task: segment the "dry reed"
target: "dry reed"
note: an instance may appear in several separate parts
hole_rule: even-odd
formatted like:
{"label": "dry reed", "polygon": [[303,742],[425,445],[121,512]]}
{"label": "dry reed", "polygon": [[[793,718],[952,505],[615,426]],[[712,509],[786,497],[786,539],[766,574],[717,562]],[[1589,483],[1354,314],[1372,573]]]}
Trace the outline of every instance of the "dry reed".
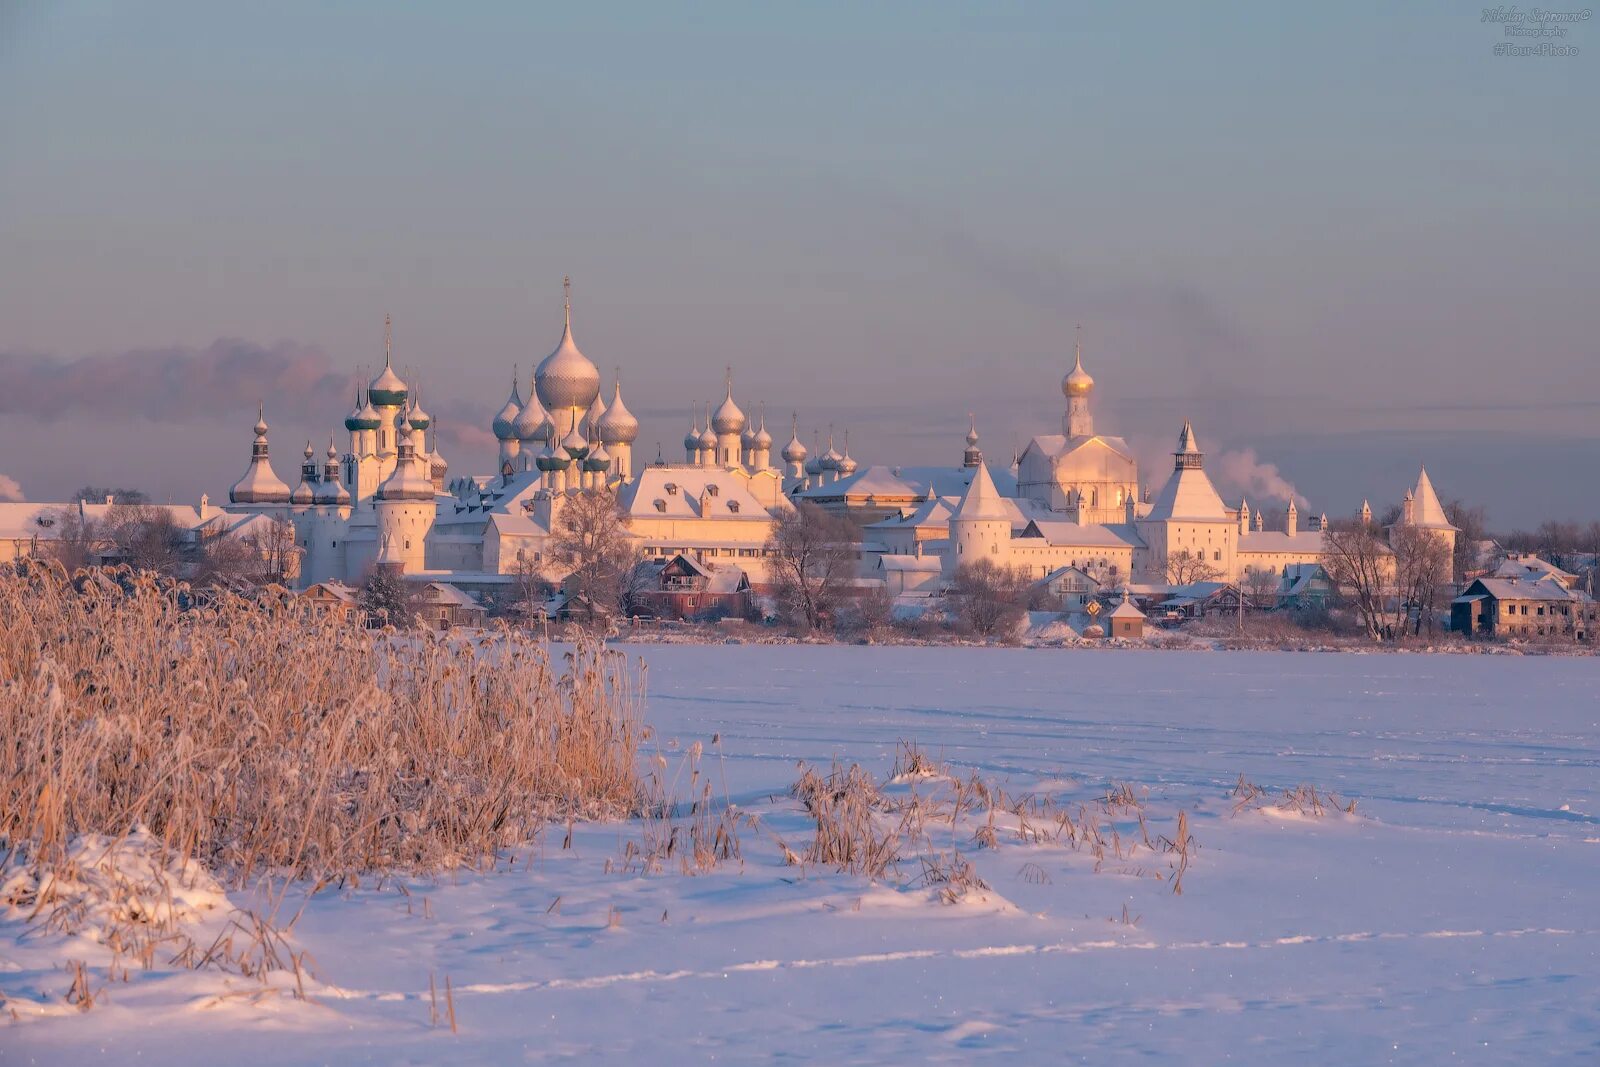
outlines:
{"label": "dry reed", "polygon": [[511,631],[483,641],[422,633],[368,632],[275,589],[249,600],[226,594],[204,605],[192,603],[187,588],[128,573],[66,575],[57,565],[33,565],[0,573],[0,805],[0,866],[20,853],[34,863],[63,863],[73,836],[94,832],[119,837],[142,825],[173,854],[241,882],[263,872],[327,880],[491,861],[498,849],[531,840],[551,818],[614,816],[639,810],[643,798],[635,760],[640,735],[640,684],[621,656],[591,645],[570,653],[559,671],[536,642]]}
{"label": "dry reed", "polygon": [[[42,930],[89,933],[111,949],[110,980],[134,964],[212,967],[258,978],[292,973],[294,995],[304,997],[308,957],[294,951],[277,916],[290,882],[357,884],[362,876],[492,864],[500,849],[532,841],[549,819],[609,817],[640,812],[644,797],[636,766],[643,684],[621,657],[598,646],[579,647],[558,670],[541,645],[513,631],[474,641],[424,632],[371,631],[311,608],[283,589],[199,600],[188,587],[125,571],[65,573],[58,565],[31,563],[0,569],[0,872],[0,893]],[[192,891],[213,873],[231,883],[281,882],[263,914],[235,909],[214,935],[191,923],[193,911],[174,904],[174,886]],[[97,997],[79,963],[67,999],[86,1010]],[[455,1030],[453,993],[446,977],[446,1006]]]}

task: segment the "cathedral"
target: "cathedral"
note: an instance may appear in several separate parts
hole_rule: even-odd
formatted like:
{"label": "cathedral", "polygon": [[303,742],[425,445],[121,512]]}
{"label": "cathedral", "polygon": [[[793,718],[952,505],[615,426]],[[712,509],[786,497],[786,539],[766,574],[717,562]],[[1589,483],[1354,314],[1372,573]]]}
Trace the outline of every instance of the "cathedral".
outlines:
{"label": "cathedral", "polygon": [[[643,556],[735,565],[758,590],[768,582],[765,545],[777,519],[803,501],[852,518],[862,527],[860,581],[884,581],[894,593],[938,591],[965,562],[987,559],[1040,578],[1073,567],[1102,584],[1182,585],[1204,580],[1235,581],[1321,559],[1325,515],[1303,522],[1292,499],[1282,529],[1267,530],[1247,501],[1226,505],[1207,475],[1198,436],[1186,420],[1178,436],[1170,474],[1152,494],[1125,439],[1096,430],[1093,378],[1085,368],[1081,342],[1061,383],[1065,404],[1059,432],[1034,436],[1006,469],[990,469],[971,427],[959,465],[918,467],[862,466],[829,435],[805,446],[794,418],[788,442],[776,453],[763,410],[753,419],[736,403],[730,369],[720,402],[694,406],[681,462],[635,460],[639,423],[625,404],[620,378],[604,399],[600,373],[574,340],[569,286],[560,340],[535,370],[525,398],[514,373],[508,397],[488,423],[499,446],[493,473],[452,477],[417,392],[395,372],[387,319],[384,367],[358,395],[344,423],[349,442],[341,453],[332,436],[322,457],[309,442],[293,489],[272,468],[264,413],[258,413],[249,465],[229,494],[228,513],[272,516],[292,525],[302,558],[299,583],[356,582],[376,564],[483,596],[531,571],[553,579],[549,542],[562,507],[577,493],[615,489]],[[1455,533],[1424,470],[1407,496],[1401,522],[1428,528],[1453,541]]]}

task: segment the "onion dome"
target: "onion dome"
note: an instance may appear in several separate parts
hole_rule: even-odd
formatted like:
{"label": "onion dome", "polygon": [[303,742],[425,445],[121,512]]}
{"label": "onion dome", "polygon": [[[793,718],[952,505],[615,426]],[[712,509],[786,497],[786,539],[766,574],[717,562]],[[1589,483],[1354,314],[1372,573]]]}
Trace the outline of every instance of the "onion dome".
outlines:
{"label": "onion dome", "polygon": [[843,457],[834,447],[831,432],[830,434],[828,447],[820,459],[820,469],[824,471],[838,471]]}
{"label": "onion dome", "polygon": [[839,457],[837,468],[841,474],[850,474],[855,472],[858,468],[857,462],[849,455],[848,440],[848,431],[846,431],[845,446],[843,455]]}
{"label": "onion dome", "polygon": [[382,418],[373,405],[369,391],[364,401],[359,416],[361,424],[360,428],[364,430],[371,430],[378,429],[382,424]]}
{"label": "onion dome", "polygon": [[419,430],[426,430],[432,422],[431,417],[420,407],[420,389],[413,394],[410,411],[408,417],[414,429]]}
{"label": "onion dome", "polygon": [[315,495],[313,485],[317,475],[313,446],[308,439],[303,452],[303,461],[301,471],[301,479],[291,494],[291,503],[298,505],[309,505],[313,503]]}
{"label": "onion dome", "polygon": [[368,401],[377,407],[402,407],[408,398],[408,390],[406,384],[394,371],[391,365],[391,318],[386,315],[385,324],[385,364],[383,370],[371,383],[368,390]]}
{"label": "onion dome", "polygon": [[504,441],[513,439],[516,435],[513,429],[513,424],[522,410],[522,404],[519,392],[516,372],[514,367],[512,390],[505,404],[495,416],[492,422],[492,431],[497,440]]}
{"label": "onion dome", "polygon": [[390,476],[379,485],[376,495],[379,500],[431,500],[435,494],[432,480],[419,469],[413,439],[414,429],[407,419],[403,419],[398,429],[398,451],[396,465]]}
{"label": "onion dome", "polygon": [[585,460],[583,465],[585,470],[592,473],[600,473],[609,472],[611,465],[611,456],[605,448],[604,443],[600,442],[588,456]]}
{"label": "onion dome", "polygon": [[544,449],[535,459],[535,465],[540,471],[549,472],[565,469],[570,463],[569,459],[562,453],[554,448],[553,443],[547,442]]}
{"label": "onion dome", "polygon": [[760,423],[753,436],[751,443],[754,449],[760,451],[770,451],[773,441],[771,435],[766,431],[764,421],[764,405],[763,407]]}
{"label": "onion dome", "polygon": [[712,416],[710,426],[716,435],[741,434],[747,423],[746,417],[731,396],[731,368],[727,378],[727,390],[725,399]]}
{"label": "onion dome", "polygon": [[791,439],[782,451],[782,458],[789,463],[803,462],[809,453],[798,437],[797,412],[792,419],[792,430]]}
{"label": "onion dome", "polygon": [[362,391],[358,389],[355,406],[344,421],[345,428],[352,432],[373,430],[379,428],[381,421],[380,417]]}
{"label": "onion dome", "polygon": [[822,472],[822,454],[815,430],[814,432],[813,446],[810,457],[805,464],[805,470],[808,475],[815,476]]}
{"label": "onion dome", "polygon": [[541,438],[540,431],[546,427],[548,416],[536,396],[532,396],[510,424],[511,436],[525,442],[531,442],[547,438],[548,432]]}
{"label": "onion dome", "polygon": [[560,450],[575,460],[582,460],[590,449],[575,420],[572,427],[560,443]]}
{"label": "onion dome", "polygon": [[563,335],[556,349],[538,365],[535,375],[535,394],[548,410],[588,409],[599,394],[600,377],[597,368],[581,353],[573,340],[570,319],[570,281],[563,280],[569,292],[565,302],[565,318]]}
{"label": "onion dome", "polygon": [[595,422],[603,416],[607,409],[602,397],[598,393],[586,412],[584,421],[592,427]]}
{"label": "onion dome", "polygon": [[687,451],[697,451],[701,448],[698,415],[698,405],[694,405],[693,410],[692,428],[684,438],[684,446]]}
{"label": "onion dome", "polygon": [[315,504],[347,505],[351,502],[349,494],[340,481],[340,469],[337,452],[331,434],[327,451],[323,476],[315,491]]}
{"label": "onion dome", "polygon": [[640,427],[638,420],[627,408],[620,394],[620,377],[615,384],[613,399],[610,405],[594,424],[602,444],[631,444],[636,440]]}
{"label": "onion dome", "polygon": [[258,409],[258,420],[253,429],[255,434],[250,465],[244,475],[230,490],[230,501],[234,503],[279,504],[290,502],[290,488],[273,472],[268,456],[267,425],[264,419],[264,409]]}
{"label": "onion dome", "polygon": [[442,483],[443,479],[448,473],[449,465],[439,450],[437,438],[437,429],[435,428],[433,440],[433,446],[429,454],[430,471],[435,481]]}
{"label": "onion dome", "polygon": [[1076,359],[1074,369],[1063,378],[1062,385],[1063,392],[1068,398],[1083,397],[1089,396],[1094,386],[1094,380],[1083,368],[1081,356],[1081,341],[1076,344]]}
{"label": "onion dome", "polygon": [[713,452],[717,445],[717,438],[709,424],[700,434],[698,442],[699,447],[702,451]]}

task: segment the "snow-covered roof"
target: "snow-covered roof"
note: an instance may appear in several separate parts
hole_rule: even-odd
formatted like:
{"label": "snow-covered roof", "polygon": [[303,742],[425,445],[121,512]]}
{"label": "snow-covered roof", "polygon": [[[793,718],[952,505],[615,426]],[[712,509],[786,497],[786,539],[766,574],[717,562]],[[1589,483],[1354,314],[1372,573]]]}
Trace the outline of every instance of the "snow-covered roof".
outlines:
{"label": "snow-covered roof", "polygon": [[[935,496],[960,498],[971,483],[977,468],[920,466],[898,467],[872,465],[859,468],[856,472],[833,482],[810,488],[798,494],[801,498],[812,500],[835,499],[863,500],[867,497],[921,499],[927,497],[931,488]],[[990,471],[990,475],[1001,496],[1013,497],[1017,490],[1015,476],[1008,471]]]}
{"label": "snow-covered roof", "polygon": [[773,516],[750,491],[747,475],[734,470],[694,465],[652,465],[642,469],[634,480],[623,487],[620,501],[627,515],[642,518],[712,518],[727,521],[769,522]]}
{"label": "snow-covered roof", "polygon": [[1022,537],[1038,536],[1051,546],[1096,548],[1145,547],[1134,526],[1127,524],[1083,524],[1060,519],[1046,519],[1034,518],[1027,521]]}
{"label": "snow-covered roof", "polygon": [[479,603],[468,594],[450,584],[442,582],[427,582],[417,592],[431,604],[471,608],[480,608]]}
{"label": "snow-covered roof", "polygon": [[1514,578],[1526,580],[1535,580],[1546,577],[1553,578],[1570,588],[1576,581],[1576,576],[1535,555],[1507,557],[1486,577],[1495,578]]}
{"label": "snow-covered roof", "polygon": [[1532,581],[1523,581],[1515,579],[1478,578],[1465,591],[1468,595],[1477,590],[1500,600],[1574,601],[1587,599],[1585,594],[1568,589],[1552,578],[1544,578]]}
{"label": "snow-covered roof", "polygon": [[1421,527],[1443,529],[1457,529],[1450,523],[1424,466],[1420,471],[1419,478],[1413,491],[1413,517],[1412,524]]}
{"label": "snow-covered roof", "polygon": [[988,520],[1003,520],[1009,523],[1013,513],[1005,506],[985,463],[980,463],[972,480],[951,517],[951,521]]}
{"label": "snow-covered roof", "polygon": [[[0,540],[28,540],[36,537],[42,540],[58,539],[61,533],[63,511],[80,512],[84,518],[92,522],[102,522],[113,509],[130,505],[107,505],[103,503],[19,502],[2,502],[0,506]],[[145,504],[133,506],[143,510],[152,509],[167,513],[174,525],[186,531],[201,524],[200,512],[194,506],[167,504]]]}
{"label": "snow-covered roof", "polygon": [[1069,454],[1097,442],[1130,459],[1134,458],[1132,450],[1123,437],[1096,434],[1072,439],[1059,434],[1036,435],[1031,439],[1029,447],[1038,449],[1042,453],[1057,461]]}
{"label": "snow-covered roof", "polygon": [[1068,577],[1078,577],[1098,589],[1101,583],[1082,569],[1068,565],[1056,568],[1043,577],[1033,583],[1038,586],[1050,585]]}
{"label": "snow-covered roof", "polygon": [[1184,520],[1189,521],[1226,521],[1229,517],[1227,509],[1204,470],[1199,467],[1181,467],[1176,469],[1152,502],[1151,509],[1143,518],[1148,521]]}
{"label": "snow-covered roof", "polygon": [[879,567],[886,572],[935,573],[941,571],[941,562],[937,557],[896,554],[887,554],[880,558]]}
{"label": "snow-covered roof", "polygon": [[325,595],[344,603],[351,604],[356,602],[358,595],[356,590],[340,582],[331,580],[313,584],[302,591],[300,595],[309,597],[320,595]]}
{"label": "snow-covered roof", "polygon": [[1121,618],[1145,618],[1144,614],[1128,599],[1126,598],[1110,612],[1109,617],[1114,619]]}

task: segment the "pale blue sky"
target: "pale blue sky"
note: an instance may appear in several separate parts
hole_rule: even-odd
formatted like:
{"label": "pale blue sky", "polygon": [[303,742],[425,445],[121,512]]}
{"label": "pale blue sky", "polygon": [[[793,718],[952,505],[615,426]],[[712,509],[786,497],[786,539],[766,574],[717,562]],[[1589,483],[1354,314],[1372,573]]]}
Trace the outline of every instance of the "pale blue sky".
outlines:
{"label": "pale blue sky", "polygon": [[[1524,515],[1600,517],[1591,471],[1600,456],[1600,208],[1596,208],[1600,26],[1573,27],[1574,58],[1494,57],[1503,29],[1481,22],[1482,5],[888,5],[610,5],[590,11],[519,4],[0,3],[0,353],[64,360],[150,349],[203,349],[220,338],[315,348],[340,372],[381,359],[382,314],[394,312],[397,351],[448,421],[488,424],[515,361],[526,372],[558,339],[561,275],[572,274],[578,343],[607,373],[620,364],[645,453],[682,438],[689,404],[714,394],[730,362],[741,401],[768,400],[773,422],[847,426],[861,462],[955,462],[967,411],[975,411],[991,458],[1056,425],[1077,321],[1100,389],[1101,424],[1158,458],[1189,414],[1209,449],[1256,447],[1321,511],[1397,497],[1424,459],[1443,493],[1482,501],[1507,526]],[[41,406],[28,379],[0,385],[0,470],[41,499],[90,481],[140,484],[166,496],[220,495],[246,463],[257,382],[212,382],[179,418],[135,387]],[[291,478],[299,445],[343,416],[346,395],[268,395],[278,471]],[[445,442],[456,472],[489,469],[486,446]]]}

